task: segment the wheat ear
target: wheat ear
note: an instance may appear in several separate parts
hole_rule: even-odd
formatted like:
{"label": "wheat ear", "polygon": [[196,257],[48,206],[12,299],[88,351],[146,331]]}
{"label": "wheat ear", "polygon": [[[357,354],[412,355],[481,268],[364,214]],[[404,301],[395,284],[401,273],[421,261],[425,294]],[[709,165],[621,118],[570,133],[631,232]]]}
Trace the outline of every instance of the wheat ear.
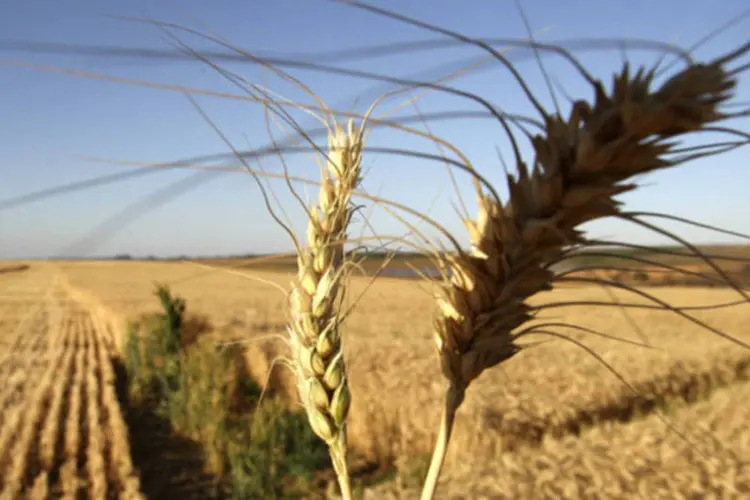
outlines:
{"label": "wheat ear", "polygon": [[551,289],[554,276],[549,265],[562,258],[564,247],[585,242],[584,234],[576,228],[587,221],[620,214],[621,204],[613,196],[635,189],[637,185],[625,182],[636,175],[675,165],[664,157],[673,147],[669,140],[681,134],[697,130],[723,117],[717,107],[729,98],[736,81],[717,63],[689,66],[654,91],[650,90],[655,72],[642,69],[631,77],[627,63],[615,77],[613,90],[608,94],[600,82],[595,83],[595,103],[576,101],[569,120],[557,115],[545,116],[544,133],[531,138],[536,158],[532,172],[519,158],[517,177],[508,176],[509,201],[505,204],[486,194],[477,182],[478,214],[475,220],[465,220],[472,244],[472,251],[442,256],[439,262],[451,276],[441,287],[435,324],[435,339],[443,372],[448,384],[441,427],[422,495],[423,500],[433,498],[449,441],[455,414],[470,383],[484,371],[510,358],[522,349],[512,332],[531,318],[531,309],[525,301],[538,292]]}
{"label": "wheat ear", "polygon": [[307,234],[309,248],[300,250],[298,256],[298,276],[290,297],[292,317],[289,331],[298,380],[298,391],[313,430],[327,444],[344,499],[352,498],[347,462],[346,420],[350,404],[350,397],[343,351],[338,302],[343,297],[347,270],[344,245],[347,228],[353,213],[352,194],[360,181],[363,128],[356,130],[351,120],[346,131],[336,123],[329,135],[329,146],[327,169],[323,169],[318,203],[309,214]]}

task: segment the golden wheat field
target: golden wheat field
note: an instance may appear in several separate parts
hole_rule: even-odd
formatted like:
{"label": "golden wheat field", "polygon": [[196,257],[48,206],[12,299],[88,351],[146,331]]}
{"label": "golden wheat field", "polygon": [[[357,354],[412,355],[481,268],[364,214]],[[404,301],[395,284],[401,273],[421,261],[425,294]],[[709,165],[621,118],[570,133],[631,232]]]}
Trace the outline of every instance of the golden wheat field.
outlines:
{"label": "golden wheat field", "polygon": [[[718,498],[740,498],[750,490],[750,352],[671,312],[610,307],[574,306],[548,309],[536,322],[570,322],[636,343],[648,340],[649,348],[570,330],[568,336],[595,351],[600,360],[573,344],[558,340],[533,347],[480,377],[460,409],[439,494],[441,498],[655,498],[701,497],[711,491]],[[287,348],[280,336],[286,320],[285,297],[273,284],[287,287],[291,274],[257,271],[241,275],[189,263],[105,262],[32,263],[30,271],[1,275],[0,372],[3,382],[0,397],[0,474],[4,498],[73,498],[78,490],[93,498],[138,497],[138,472],[130,457],[128,434],[116,396],[112,360],[121,353],[127,319],[155,309],[154,282],[164,283],[186,299],[190,313],[207,316],[214,330],[228,340],[243,340],[252,377],[295,402],[292,375],[282,360]],[[433,444],[443,386],[431,339],[432,300],[425,282],[382,278],[370,285],[369,279],[354,278],[349,294],[352,300],[362,297],[346,324],[352,402],[349,436],[353,453],[363,462],[394,466],[404,475],[424,460]],[[723,332],[750,341],[750,303],[716,310],[686,310],[690,315]],[[688,307],[737,301],[738,294],[730,290],[662,288],[647,291],[676,306]],[[602,289],[566,287],[535,298],[534,303],[611,299]],[[415,487],[400,479],[371,488],[367,498],[409,498],[417,496]],[[617,292],[620,301],[642,303],[644,299]],[[610,372],[600,361],[608,363],[629,385]]]}
{"label": "golden wheat field", "polygon": [[112,357],[117,355],[111,332],[99,324],[89,311],[72,297],[59,274],[43,268],[34,267],[27,272],[0,275],[0,346],[0,378],[2,385],[0,399],[0,498],[81,498],[140,498],[138,479],[131,461],[127,431],[115,391]]}

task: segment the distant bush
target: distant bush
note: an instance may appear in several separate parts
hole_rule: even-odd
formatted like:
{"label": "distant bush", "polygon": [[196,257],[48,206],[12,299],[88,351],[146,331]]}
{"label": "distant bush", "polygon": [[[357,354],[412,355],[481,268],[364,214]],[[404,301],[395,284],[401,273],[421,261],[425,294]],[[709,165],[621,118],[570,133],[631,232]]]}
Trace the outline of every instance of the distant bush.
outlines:
{"label": "distant bush", "polygon": [[0,268],[0,274],[10,273],[17,272],[22,272],[27,271],[30,267],[30,266],[26,264],[22,264],[22,265],[11,266]]}
{"label": "distant bush", "polygon": [[168,419],[175,431],[200,443],[205,453],[208,468],[220,477],[225,498],[291,498],[304,496],[312,487],[314,472],[330,467],[326,445],[311,431],[304,413],[288,411],[280,401],[273,399],[260,400],[261,390],[249,377],[241,346],[221,347],[209,331],[210,325],[205,319],[187,316],[185,300],[174,296],[166,286],[158,285],[155,293],[161,304],[161,312],[143,317],[132,323],[125,349],[125,361],[129,382],[129,395],[133,404],[150,405],[162,416]]}
{"label": "distant bush", "polygon": [[633,279],[638,282],[645,282],[649,280],[649,276],[647,272],[643,270],[636,270],[633,274]]}

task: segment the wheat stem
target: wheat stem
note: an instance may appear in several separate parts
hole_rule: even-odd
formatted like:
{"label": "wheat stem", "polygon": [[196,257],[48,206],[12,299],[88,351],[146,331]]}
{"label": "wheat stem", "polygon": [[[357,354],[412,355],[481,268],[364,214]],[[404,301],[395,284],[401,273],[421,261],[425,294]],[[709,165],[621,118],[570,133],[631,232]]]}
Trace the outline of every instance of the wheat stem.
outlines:
{"label": "wheat stem", "polygon": [[329,446],[329,452],[342,496],[342,500],[353,500],[352,490],[346,456],[347,452],[346,437],[345,429],[337,441]]}
{"label": "wheat stem", "polygon": [[440,427],[427,475],[422,490],[421,500],[431,500],[436,490],[440,474],[442,470],[451,436],[455,418],[456,411],[463,401],[465,393],[465,386],[449,382],[446,393]]}

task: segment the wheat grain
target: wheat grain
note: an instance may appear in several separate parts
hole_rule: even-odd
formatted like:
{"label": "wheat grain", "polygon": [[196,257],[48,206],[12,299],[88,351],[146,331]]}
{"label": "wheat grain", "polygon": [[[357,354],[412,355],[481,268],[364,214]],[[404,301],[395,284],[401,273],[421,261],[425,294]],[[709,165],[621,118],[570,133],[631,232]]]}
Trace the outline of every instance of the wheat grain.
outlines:
{"label": "wheat grain", "polygon": [[299,395],[308,415],[312,429],[329,447],[331,457],[344,497],[351,498],[346,461],[346,421],[350,400],[339,321],[337,303],[344,295],[344,279],[346,272],[344,244],[347,230],[353,211],[351,200],[352,192],[360,181],[363,140],[363,127],[356,131],[351,120],[346,132],[337,123],[329,136],[329,157],[319,194],[319,201],[309,218],[307,231],[308,249],[300,250],[298,257],[298,280],[293,285],[290,301],[292,320],[289,330],[297,374]]}
{"label": "wheat grain", "polygon": [[655,72],[642,69],[632,76],[627,63],[615,78],[613,91],[608,95],[600,81],[596,83],[596,99],[592,106],[584,101],[576,102],[569,120],[557,115],[545,115],[545,132],[532,138],[536,158],[532,171],[519,157],[517,178],[508,177],[509,201],[505,204],[485,193],[477,182],[478,214],[476,220],[464,220],[472,243],[471,251],[440,257],[440,266],[451,274],[437,300],[439,309],[435,324],[435,338],[443,373],[449,382],[445,402],[445,416],[422,497],[432,499],[449,438],[455,411],[462,403],[466,389],[483,371],[509,359],[522,349],[512,332],[531,319],[531,308],[525,301],[532,295],[552,288],[554,275],[549,265],[561,259],[565,246],[585,243],[585,237],[577,228],[587,221],[620,214],[620,203],[612,197],[636,189],[636,184],[625,182],[633,176],[672,166],[665,158],[674,145],[669,140],[681,134],[697,130],[722,117],[717,107],[730,98],[735,81],[716,63],[690,65],[654,91],[650,90]]}

